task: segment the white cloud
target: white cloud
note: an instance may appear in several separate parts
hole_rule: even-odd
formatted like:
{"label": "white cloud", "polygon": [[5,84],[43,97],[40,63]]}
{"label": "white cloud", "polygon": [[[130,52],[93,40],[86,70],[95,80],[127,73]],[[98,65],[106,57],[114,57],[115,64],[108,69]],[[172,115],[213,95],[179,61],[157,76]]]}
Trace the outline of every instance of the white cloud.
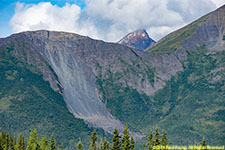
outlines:
{"label": "white cloud", "polygon": [[17,4],[15,13],[10,23],[15,32],[30,30],[44,29],[62,31],[67,31],[89,36],[93,38],[102,39],[108,41],[117,41],[129,32],[133,31],[140,28],[145,28],[153,39],[158,40],[167,34],[185,25],[220,6],[225,2],[225,0],[159,0],[90,0],[86,0],[86,6],[84,10],[81,10],[80,6],[68,4],[62,7],[58,7],[57,5],[53,5],[49,2],[43,2],[36,5],[27,5],[19,3]]}
{"label": "white cloud", "polygon": [[39,29],[60,30],[72,31],[74,30],[74,26],[76,26],[76,22],[79,16],[81,11],[80,9],[81,8],[76,5],[71,5],[67,4],[63,7],[61,8],[55,5],[54,6],[49,2],[45,3],[40,3],[37,5],[25,5],[17,2],[15,14],[11,20],[11,24],[14,31],[35,30]]}
{"label": "white cloud", "polygon": [[62,7],[58,7],[57,5],[53,5],[49,2],[43,2],[36,5],[26,5],[21,3],[17,3],[15,13],[10,22],[10,26],[11,25],[14,32],[18,32],[30,30],[36,30],[43,29],[61,31],[73,32],[85,35],[89,35],[90,33],[94,38],[97,33],[96,29],[92,24],[92,23],[87,20],[84,21],[86,22],[79,22],[80,14],[81,16],[81,11],[80,7],[74,4],[73,5],[67,4],[66,5]]}
{"label": "white cloud", "polygon": [[212,0],[212,1],[216,6],[217,8],[220,7],[225,4],[225,0]]}

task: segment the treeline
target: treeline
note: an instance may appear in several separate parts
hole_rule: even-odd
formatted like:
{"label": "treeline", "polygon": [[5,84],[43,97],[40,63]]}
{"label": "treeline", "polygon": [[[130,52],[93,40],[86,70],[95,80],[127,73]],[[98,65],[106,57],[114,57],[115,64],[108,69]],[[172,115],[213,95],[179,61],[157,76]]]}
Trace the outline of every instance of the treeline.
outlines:
{"label": "treeline", "polygon": [[30,135],[27,141],[25,141],[25,139],[23,135],[21,134],[20,133],[16,139],[16,136],[13,138],[12,134],[9,134],[8,130],[6,133],[4,130],[1,131],[0,136],[0,150],[60,150],[59,146],[57,146],[55,140],[54,135],[52,135],[51,139],[48,139],[48,137],[42,136],[40,141],[37,132],[36,128],[35,130],[31,130]]}
{"label": "treeline", "polygon": [[[20,134],[16,137],[18,138],[11,136],[13,135],[8,133],[3,130],[2,130],[0,134],[0,150],[61,150],[65,149],[63,145],[59,146],[59,141],[56,142],[56,141],[53,134],[50,139],[46,136],[42,136],[39,140],[38,134],[36,128],[35,130],[31,130],[30,135],[27,141],[25,141],[24,135]],[[98,143],[98,138],[95,129],[93,132],[90,139],[90,143],[89,147],[83,145],[81,140],[79,137],[79,142],[74,144],[74,149],[81,150],[85,149],[92,150],[134,150],[135,146],[135,142],[133,136],[131,135],[130,134],[127,126],[125,126],[121,135],[117,129],[114,129],[113,133],[112,141],[111,145],[110,142],[105,138],[99,142]],[[147,142],[143,145],[143,150],[151,150],[156,149],[157,146],[159,146],[161,150],[167,150],[168,148],[168,143],[167,139],[166,132],[164,129],[161,136],[159,132],[157,127],[154,132],[150,131]],[[207,150],[205,149],[206,145],[204,137],[201,146],[204,147],[200,150]]]}

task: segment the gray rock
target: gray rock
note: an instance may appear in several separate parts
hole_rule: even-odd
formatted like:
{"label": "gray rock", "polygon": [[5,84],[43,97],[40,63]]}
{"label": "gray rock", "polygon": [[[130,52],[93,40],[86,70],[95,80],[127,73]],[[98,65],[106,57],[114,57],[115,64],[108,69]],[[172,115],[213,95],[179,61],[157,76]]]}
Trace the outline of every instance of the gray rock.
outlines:
{"label": "gray rock", "polygon": [[[108,43],[91,39],[88,37],[80,36],[76,34],[61,32],[42,31],[24,32],[11,36],[10,38],[22,38],[27,47],[25,51],[26,56],[22,56],[23,53],[20,48],[16,48],[15,56],[37,67],[41,70],[44,79],[48,81],[53,89],[63,95],[68,108],[73,113],[75,117],[85,120],[89,125],[102,128],[108,132],[112,132],[113,128],[118,128],[121,132],[123,127],[122,123],[110,114],[102,100],[96,81],[96,76],[103,75],[109,70],[113,73],[123,72],[128,69],[134,69],[134,72],[130,72],[120,78],[117,82],[125,86],[127,85],[136,89],[141,93],[145,93],[150,96],[154,94],[158,90],[164,87],[167,81],[178,72],[183,70],[181,62],[178,60],[185,57],[185,52],[178,52],[167,55],[168,54],[151,54],[126,47],[122,45],[113,43]],[[148,73],[149,69],[154,70],[152,79],[154,80],[154,84],[149,80]],[[142,135],[134,133],[136,137],[141,137]]]}

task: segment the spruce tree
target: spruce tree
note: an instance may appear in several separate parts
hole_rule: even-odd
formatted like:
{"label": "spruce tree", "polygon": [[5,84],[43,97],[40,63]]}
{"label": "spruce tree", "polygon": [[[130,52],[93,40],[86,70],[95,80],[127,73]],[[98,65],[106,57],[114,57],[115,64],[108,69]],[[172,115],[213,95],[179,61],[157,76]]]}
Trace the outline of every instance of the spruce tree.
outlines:
{"label": "spruce tree", "polygon": [[104,140],[103,144],[104,146],[103,145],[104,150],[109,150],[110,148],[109,143],[105,137]]}
{"label": "spruce tree", "polygon": [[36,130],[31,130],[30,135],[28,141],[28,143],[27,150],[35,150],[40,149],[39,140],[38,136],[37,135],[37,130],[35,129]]}
{"label": "spruce tree", "polygon": [[13,144],[14,150],[16,150],[17,143],[16,136],[14,136]]}
{"label": "spruce tree", "polygon": [[26,146],[25,145],[25,141],[23,135],[21,133],[18,135],[17,142],[17,147],[16,145],[17,150],[25,150]]}
{"label": "spruce tree", "polygon": [[43,150],[47,150],[47,141],[44,136],[42,136],[40,144],[40,149]]}
{"label": "spruce tree", "polygon": [[168,149],[166,147],[168,144],[166,135],[166,131],[164,129],[162,133],[161,145],[165,148],[162,149],[164,150]]}
{"label": "spruce tree", "polygon": [[2,131],[1,130],[0,137],[0,150],[3,150],[4,140],[2,135]]}
{"label": "spruce tree", "polygon": [[156,146],[160,145],[160,135],[158,129],[159,128],[155,128],[155,132],[154,137],[155,138],[154,141],[154,146]]}
{"label": "spruce tree", "polygon": [[97,139],[96,130],[94,130],[92,136],[91,135],[91,140],[89,148],[89,150],[97,150],[97,143],[96,145]]}
{"label": "spruce tree", "polygon": [[78,150],[83,150],[83,145],[81,139],[79,137],[79,140],[76,146]]}
{"label": "spruce tree", "polygon": [[121,138],[119,134],[119,131],[115,128],[113,132],[113,136],[112,141],[113,141],[112,150],[121,150],[121,149],[120,146],[121,148],[120,143],[120,138]]}
{"label": "spruce tree", "polygon": [[14,144],[12,135],[10,133],[9,140],[9,150],[14,150]]}
{"label": "spruce tree", "polygon": [[131,142],[130,149],[133,150],[134,150],[135,144],[135,142],[133,136],[131,136]]}
{"label": "spruce tree", "polygon": [[147,147],[148,145],[148,150],[152,150],[154,145],[154,141],[152,131],[150,131],[148,138],[148,142]]}
{"label": "spruce tree", "polygon": [[6,140],[6,134],[4,130],[1,130],[0,137],[0,150],[3,150],[5,146]]}
{"label": "spruce tree", "polygon": [[207,150],[207,145],[205,139],[205,137],[203,137],[201,145],[201,150]]}
{"label": "spruce tree", "polygon": [[5,139],[4,149],[7,150],[9,149],[9,135],[8,131],[7,131]]}
{"label": "spruce tree", "polygon": [[57,148],[56,149],[56,144],[54,136],[54,135],[53,133],[51,137],[50,150],[56,150]]}
{"label": "spruce tree", "polygon": [[129,150],[130,148],[130,140],[129,131],[127,125],[126,125],[123,130],[122,144],[122,150]]}
{"label": "spruce tree", "polygon": [[100,144],[100,150],[109,150],[110,148],[109,143],[105,137],[103,142],[101,139]]}
{"label": "spruce tree", "polygon": [[40,145],[41,144],[37,144],[37,146],[35,150],[41,150]]}
{"label": "spruce tree", "polygon": [[104,150],[104,144],[101,138],[99,145],[99,150]]}

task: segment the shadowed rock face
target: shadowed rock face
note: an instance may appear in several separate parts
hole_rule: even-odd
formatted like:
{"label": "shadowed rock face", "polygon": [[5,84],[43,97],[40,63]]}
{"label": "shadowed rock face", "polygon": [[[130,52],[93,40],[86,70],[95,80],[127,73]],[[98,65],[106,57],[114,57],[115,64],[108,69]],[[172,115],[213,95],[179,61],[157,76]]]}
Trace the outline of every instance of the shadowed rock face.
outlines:
{"label": "shadowed rock face", "polygon": [[114,128],[118,128],[121,132],[123,126],[121,122],[113,117],[107,110],[104,104],[98,97],[96,91],[95,76],[91,69],[85,64],[81,61],[79,57],[79,53],[76,49],[79,40],[83,40],[87,37],[83,37],[73,34],[69,34],[43,31],[33,32],[35,33],[29,32],[25,33],[26,37],[32,41],[32,44],[37,46],[36,52],[42,55],[42,56],[50,65],[53,69],[62,85],[64,98],[68,108],[73,113],[75,117],[80,118],[84,120],[92,126],[103,128],[106,132],[112,132]]}
{"label": "shadowed rock face", "polygon": [[142,29],[135,31],[130,33],[120,40],[118,43],[123,45],[138,49],[139,50],[144,50],[148,47],[153,45],[155,42],[155,41],[151,39],[146,31]]}
{"label": "shadowed rock face", "polygon": [[[181,50],[170,54],[151,54],[129,48],[125,46],[118,44],[112,43],[108,43],[101,41],[91,39],[87,37],[76,35],[76,34],[60,32],[40,31],[35,31],[33,32],[27,32],[23,33],[28,39],[32,41],[32,45],[40,47],[37,52],[39,53],[49,62],[53,69],[60,67],[64,69],[68,66],[67,71],[71,70],[76,72],[76,74],[81,73],[80,76],[84,76],[84,81],[93,86],[92,87],[96,86],[95,82],[98,75],[104,76],[108,70],[113,73],[119,72],[123,74],[123,71],[127,69],[133,68],[137,71],[123,76],[118,82],[126,84],[136,89],[140,92],[149,95],[149,96],[153,94],[158,90],[164,87],[166,81],[167,81],[174,75],[178,72],[183,71],[183,67],[181,63],[186,59],[186,52]],[[150,83],[149,79],[147,79],[148,73],[149,72],[145,71],[151,68],[155,70],[153,76],[154,84]],[[58,75],[58,71],[54,70],[58,76],[60,75],[59,79],[64,89],[65,89],[64,84],[62,81],[63,78],[61,74],[65,72],[64,70]],[[140,68],[133,64],[134,62],[139,64]],[[121,60],[125,62],[130,65],[124,65]],[[62,60],[67,62],[62,65]],[[142,81],[142,79],[146,79],[147,80]],[[139,72],[138,76],[136,72]],[[94,92],[91,94],[92,96]]]}
{"label": "shadowed rock face", "polygon": [[201,22],[199,23],[197,28],[194,34],[189,38],[182,43],[182,47],[186,49],[197,49],[195,48],[203,45],[207,47],[212,53],[225,50],[225,40],[223,40],[223,38],[225,34],[225,5],[219,8],[215,11],[201,18]]}
{"label": "shadowed rock face", "polygon": [[[96,76],[99,76],[98,66],[102,66],[101,73],[104,74],[109,68],[112,72],[123,71],[124,68],[118,60],[118,59],[122,58],[130,63],[133,61],[139,61],[141,57],[137,55],[135,51],[127,47],[117,44],[94,40],[87,37],[80,36],[75,34],[60,32],[38,31],[31,32],[26,32],[13,35],[8,38],[9,41],[16,39],[23,39],[27,46],[27,48],[23,50],[19,48],[14,52],[17,57],[37,67],[42,71],[44,79],[50,82],[51,87],[56,91],[62,94],[69,110],[73,113],[75,117],[83,119],[86,122],[91,126],[103,128],[106,132],[111,132],[115,127],[121,131],[123,126],[121,122],[111,115],[104,104],[98,91],[98,86],[96,83]],[[136,137],[140,137],[142,135],[135,133],[132,134]],[[135,85],[130,78],[128,84]],[[50,68],[43,62],[47,62],[51,67]],[[120,82],[126,83],[127,79]],[[26,59],[24,59],[23,53],[25,53]],[[109,65],[113,65],[110,69]],[[122,78],[126,79],[126,77]]]}

